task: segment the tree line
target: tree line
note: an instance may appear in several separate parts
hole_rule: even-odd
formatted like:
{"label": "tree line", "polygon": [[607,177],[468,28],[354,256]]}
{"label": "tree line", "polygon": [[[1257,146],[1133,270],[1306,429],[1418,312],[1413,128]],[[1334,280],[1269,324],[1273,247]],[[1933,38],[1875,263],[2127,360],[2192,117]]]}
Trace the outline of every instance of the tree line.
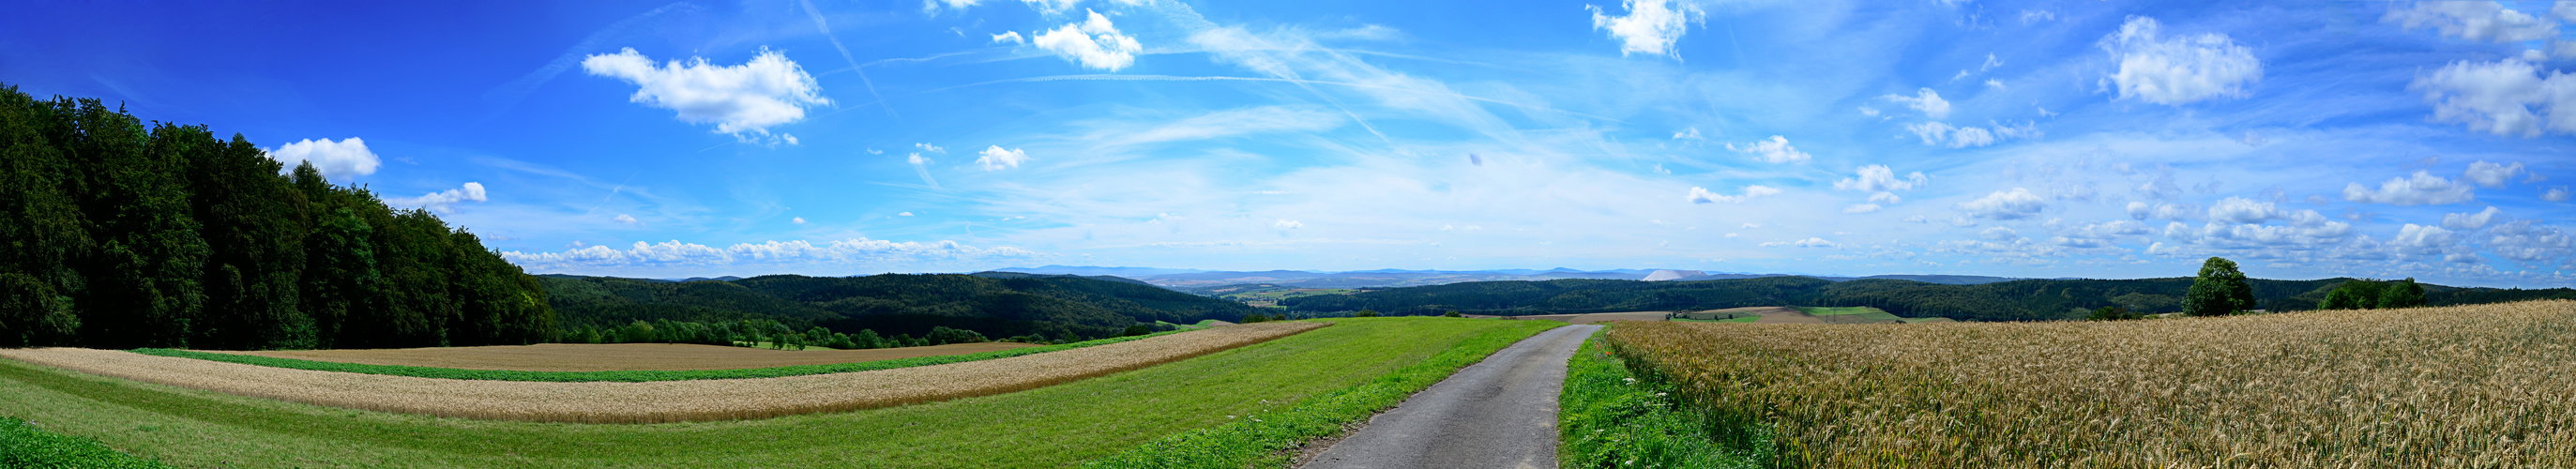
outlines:
{"label": "tree line", "polygon": [[[1769,277],[1745,279],[1653,282],[1591,279],[1477,282],[1386,289],[1342,295],[1319,295],[1283,299],[1278,304],[1290,311],[1311,314],[1372,310],[1391,315],[1438,315],[1455,309],[1469,314],[1518,315],[1670,310],[1700,310],[1755,306],[1870,306],[1904,317],[1938,317],[1976,321],[2020,321],[2139,317],[2146,314],[2263,310],[2278,312],[2317,309],[2336,288],[2367,289],[2371,281],[2342,278],[2310,280],[2274,280],[2246,278],[2231,261],[2204,262],[2205,276],[2140,279],[2023,280],[1969,285],[1952,285],[1890,279],[1866,279],[1837,282],[1805,277]],[[2402,281],[2416,305],[2442,306],[2576,297],[2576,288],[2510,289],[2450,287]]]}
{"label": "tree line", "polygon": [[1206,319],[1235,320],[1255,313],[1256,309],[1231,301],[1188,294],[1131,281],[1002,273],[973,274],[889,274],[852,277],[816,277],[796,275],[772,275],[724,281],[712,280],[676,282],[646,279],[541,275],[566,328],[616,328],[638,321],[715,322],[770,320],[799,331],[818,326],[831,331],[857,331],[924,336],[945,328],[1023,342],[1067,342],[1125,335],[1158,321],[1190,325]]}
{"label": "tree line", "polygon": [[241,135],[219,140],[207,127],[144,121],[92,99],[37,99],[7,85],[0,88],[0,346],[160,347],[210,349],[370,348],[539,343],[556,337],[555,317],[543,287],[464,230],[451,228],[426,210],[392,208],[364,187],[333,185],[308,163],[289,170]]}
{"label": "tree line", "polygon": [[[760,347],[784,350],[802,350],[811,346],[845,350],[911,347],[992,341],[981,334],[967,330],[938,327],[919,337],[902,334],[886,336],[865,328],[855,333],[838,333],[822,327],[810,327],[801,331],[778,321],[766,319],[751,319],[722,322],[663,321],[636,321],[622,326],[604,327],[586,325],[567,329],[561,338],[563,343],[662,343]],[[1036,343],[1036,340],[1013,340]]]}

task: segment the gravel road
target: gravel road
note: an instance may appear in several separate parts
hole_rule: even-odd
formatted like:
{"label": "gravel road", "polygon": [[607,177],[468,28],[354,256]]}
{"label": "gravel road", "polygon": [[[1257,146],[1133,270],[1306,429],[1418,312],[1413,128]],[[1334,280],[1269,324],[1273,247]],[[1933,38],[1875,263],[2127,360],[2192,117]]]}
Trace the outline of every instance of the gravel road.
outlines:
{"label": "gravel road", "polygon": [[1570,357],[1585,339],[1602,327],[1597,325],[1575,325],[1549,330],[1506,348],[1415,395],[1392,410],[1373,418],[1365,428],[1332,446],[1303,467],[1311,469],[1374,468],[1555,468],[1556,463],[1558,399]]}

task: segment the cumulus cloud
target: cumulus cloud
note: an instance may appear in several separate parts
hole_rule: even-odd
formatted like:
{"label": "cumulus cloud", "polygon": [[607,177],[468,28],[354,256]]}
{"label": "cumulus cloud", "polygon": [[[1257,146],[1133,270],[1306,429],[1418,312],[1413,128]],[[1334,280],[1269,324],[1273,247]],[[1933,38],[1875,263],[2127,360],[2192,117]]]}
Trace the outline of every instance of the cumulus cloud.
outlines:
{"label": "cumulus cloud", "polygon": [[465,182],[460,188],[431,193],[419,197],[401,198],[387,198],[383,200],[389,205],[400,207],[422,207],[441,212],[452,212],[455,204],[466,202],[487,202],[487,195],[485,187],[477,182]]}
{"label": "cumulus cloud", "polygon": [[1955,148],[1981,147],[1997,143],[1997,134],[1985,128],[1972,126],[1955,126],[1935,121],[1909,125],[1906,128],[1916,134],[1925,145],[1944,146]]}
{"label": "cumulus cloud", "polygon": [[2288,217],[2289,213],[2268,202],[2259,202],[2241,197],[2229,197],[2208,208],[2207,214],[2212,221],[2246,224],[2257,224]]}
{"label": "cumulus cloud", "polygon": [[286,172],[290,172],[299,164],[309,162],[328,179],[344,182],[350,177],[372,174],[382,165],[378,155],[371,152],[360,138],[352,137],[341,141],[307,139],[265,150],[267,157],[284,164]]}
{"label": "cumulus cloud", "polygon": [[1812,156],[1789,145],[1788,141],[1782,136],[1775,135],[1766,140],[1758,140],[1740,147],[1730,142],[1724,146],[1731,150],[1755,155],[1764,161],[1777,164],[1809,161]]}
{"label": "cumulus cloud", "polygon": [[622,224],[635,225],[642,223],[639,220],[627,214],[619,214],[611,220]]}
{"label": "cumulus cloud", "polygon": [[1928,182],[1928,177],[1920,172],[1912,172],[1900,180],[1889,166],[1881,165],[1868,165],[1857,168],[1855,177],[1842,179],[1834,183],[1833,187],[1838,190],[1847,190],[1865,192],[1885,192],[1915,189],[1922,186]]}
{"label": "cumulus cloud", "polygon": [[2153,18],[2131,16],[2118,31],[2103,38],[2097,45],[2117,58],[2119,69],[2106,78],[2116,85],[2119,99],[2135,97],[2156,104],[2179,105],[2219,97],[2243,97],[2246,87],[2261,80],[2262,65],[2249,49],[2232,41],[2228,36],[2214,33],[2161,37],[2161,24]]}
{"label": "cumulus cloud", "polygon": [[800,217],[795,217],[790,221],[794,224],[804,224],[808,223],[807,220]]}
{"label": "cumulus cloud", "polygon": [[1030,259],[1040,257],[1037,253],[1013,247],[978,248],[949,241],[931,242],[895,242],[862,238],[853,238],[819,244],[803,240],[737,244],[722,248],[674,240],[661,243],[636,242],[630,249],[615,249],[604,246],[592,246],[559,252],[528,253],[513,251],[502,253],[507,260],[526,268],[634,267],[653,266],[706,266],[821,263],[875,265]]}
{"label": "cumulus cloud", "polygon": [[822,96],[814,78],[782,54],[764,49],[745,65],[716,66],[699,57],[659,65],[630,47],[616,54],[592,54],[581,63],[590,75],[616,78],[640,86],[629,101],[675,111],[678,118],[689,123],[716,123],[716,132],[739,135],[749,133],[767,135],[767,128],[804,119],[806,106],[832,104]]}
{"label": "cumulus cloud", "polygon": [[1767,242],[1759,244],[1764,247],[1789,247],[1822,248],[1836,247],[1838,245],[1830,241],[1815,237],[1811,237],[1805,239],[1793,241],[1779,242]]}
{"label": "cumulus cloud", "polygon": [[981,2],[981,0],[924,0],[923,12],[935,15],[942,7],[952,10],[961,10],[975,5]]}
{"label": "cumulus cloud", "polygon": [[1902,198],[1890,192],[1879,192],[1871,195],[1868,200],[1872,203],[1877,204],[1893,204],[1901,202]]}
{"label": "cumulus cloud", "polygon": [[1844,209],[1844,213],[1856,214],[1871,213],[1879,211],[1883,208],[1881,205],[1864,203],[1866,204],[1858,204],[1850,206]]}
{"label": "cumulus cloud", "polygon": [[2153,229],[2142,223],[2130,220],[2115,220],[2106,222],[2090,224],[2064,229],[2058,233],[2059,237],[2085,239],[2107,239],[2125,236],[2136,236],[2152,234]]}
{"label": "cumulus cloud", "polygon": [[2497,207],[2489,206],[2485,210],[2475,213],[2449,213],[2444,216],[2441,226],[2447,229],[2464,231],[2480,229],[2495,221],[2500,215],[2500,211]]}
{"label": "cumulus cloud", "polygon": [[2521,263],[2563,268],[2576,263],[2576,235],[2555,227],[2539,224],[2537,220],[2525,219],[2502,224],[2492,230],[2493,237],[2487,241],[2485,247],[2498,256]]}
{"label": "cumulus cloud", "polygon": [[2524,171],[2524,165],[2518,161],[2509,165],[2505,165],[2486,162],[2481,160],[2473,163],[2469,166],[2465,174],[2465,178],[2484,187],[2499,187],[2516,174]]}
{"label": "cumulus cloud", "polygon": [[2475,198],[2471,185],[2455,182],[2418,170],[2410,177],[2393,178],[2383,183],[2374,191],[2358,182],[2350,183],[2342,192],[2347,201],[2399,205],[2440,205],[2466,202]]}
{"label": "cumulus cloud", "polygon": [[1005,149],[996,145],[992,146],[980,153],[977,162],[982,168],[988,171],[1017,168],[1024,162],[1032,159],[1023,150],[1015,149]]}
{"label": "cumulus cloud", "polygon": [[2423,99],[2434,107],[2434,121],[2465,123],[2470,129],[2502,135],[2538,136],[2545,132],[2576,133],[2576,77],[2554,70],[2543,76],[2536,64],[2516,59],[2506,59],[2497,62],[2475,63],[2467,61],[2454,62],[2428,75],[2420,76],[2410,83],[2409,89],[2423,93]]}
{"label": "cumulus cloud", "polygon": [[1945,119],[1949,114],[1951,107],[1950,103],[1939,96],[1937,92],[1929,88],[1920,88],[1916,96],[1911,97],[1894,94],[1883,95],[1882,99],[1898,102],[1923,113],[1931,119]]}
{"label": "cumulus cloud", "polygon": [[2044,199],[2024,188],[2015,188],[2009,191],[1997,191],[1978,199],[1960,204],[1956,207],[1974,217],[2001,220],[2009,220],[2027,218],[2036,214],[2046,207],[2046,203]]}
{"label": "cumulus cloud", "polygon": [[1001,43],[1025,44],[1026,40],[1022,35],[1015,31],[1008,31],[1004,33],[991,35],[991,42],[996,44]]}
{"label": "cumulus cloud", "polygon": [[1089,19],[1080,23],[1070,23],[1035,37],[1032,44],[1086,68],[1114,71],[1133,65],[1134,54],[1142,52],[1141,46],[1133,36],[1122,34],[1106,16],[1087,10]]}
{"label": "cumulus cloud", "polygon": [[1694,126],[1681,131],[1675,132],[1672,138],[1676,140],[1705,140],[1700,131]]}
{"label": "cumulus cloud", "polygon": [[946,148],[927,143],[917,143],[913,145],[917,148],[925,152],[940,153],[946,153]]}
{"label": "cumulus cloud", "polygon": [[1980,237],[1987,240],[2002,242],[2021,238],[2017,231],[2004,227],[1993,227],[1982,231]]}
{"label": "cumulus cloud", "polygon": [[2557,187],[2546,190],[2542,195],[2542,199],[2553,202],[2564,202],[2570,200],[2570,191],[2565,187]]}
{"label": "cumulus cloud", "polygon": [[[1686,198],[1690,203],[1701,204],[1718,202],[1739,203],[1752,199],[1782,193],[1779,189],[1758,185],[1751,185],[1746,187],[1741,195],[1732,196],[1717,194],[1700,187],[1692,187]],[[1759,226],[1748,224],[1748,228]]]}
{"label": "cumulus cloud", "polygon": [[[2401,24],[2404,29],[2434,28],[2442,35],[2476,41],[2489,41],[2506,43],[2553,39],[2558,36],[2557,25],[2543,18],[2509,9],[2499,2],[2489,1],[2421,1],[2405,7],[2392,7],[2382,21]],[[2568,8],[2561,3],[2560,9]]]}
{"label": "cumulus cloud", "polygon": [[1304,227],[1303,222],[1283,219],[1278,219],[1272,224],[1273,228],[1282,230],[1299,229]]}
{"label": "cumulus cloud", "polygon": [[1690,25],[1704,22],[1705,11],[1686,1],[1678,2],[1666,0],[1623,0],[1622,5],[1629,13],[1625,16],[1610,16],[1600,6],[1586,5],[1596,30],[1607,30],[1611,37],[1621,41],[1622,56],[1632,53],[1663,55],[1679,59],[1675,43],[1687,30]]}

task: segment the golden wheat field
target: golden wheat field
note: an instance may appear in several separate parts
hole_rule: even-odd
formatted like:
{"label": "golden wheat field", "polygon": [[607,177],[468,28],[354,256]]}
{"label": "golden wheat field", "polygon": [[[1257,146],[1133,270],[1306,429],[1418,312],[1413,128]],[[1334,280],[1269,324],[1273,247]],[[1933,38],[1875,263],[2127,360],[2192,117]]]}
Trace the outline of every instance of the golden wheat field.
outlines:
{"label": "golden wheat field", "polygon": [[641,423],[743,419],[871,408],[1013,392],[1153,366],[1283,337],[1330,325],[1316,322],[1277,322],[1215,328],[1124,342],[1007,358],[875,371],[766,378],[641,382],[538,382],[458,380],[301,370],[146,355],[122,351],[68,348],[0,349],[1,358],[93,374],[195,389],[335,407],[480,419],[599,423]]}
{"label": "golden wheat field", "polygon": [[210,352],[332,362],[487,370],[556,371],[701,370],[755,368],[859,362],[933,356],[967,354],[1038,346],[1033,344],[1002,342],[981,342],[914,347],[848,350],[786,350],[689,344],[632,343],[626,344],[556,344],[388,349],[240,351],[206,350]]}
{"label": "golden wheat field", "polygon": [[1608,334],[1618,352],[1671,378],[1716,421],[1772,424],[1780,467],[2576,467],[2576,308],[2576,301],[2542,301],[2492,305],[2108,322],[1792,325],[1624,322]]}

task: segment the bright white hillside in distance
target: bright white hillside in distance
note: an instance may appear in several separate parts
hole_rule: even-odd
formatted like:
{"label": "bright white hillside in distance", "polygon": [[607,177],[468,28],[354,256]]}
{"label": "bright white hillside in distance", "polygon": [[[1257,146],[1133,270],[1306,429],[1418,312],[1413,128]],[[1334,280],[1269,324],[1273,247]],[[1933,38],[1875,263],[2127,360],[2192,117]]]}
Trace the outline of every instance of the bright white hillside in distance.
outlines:
{"label": "bright white hillside in distance", "polygon": [[565,6],[531,2],[305,7],[176,4],[140,9],[72,2],[22,5],[0,19],[0,43],[60,45],[0,48],[0,81],[39,96],[100,97],[141,117],[243,134],[283,163],[312,162],[336,182],[363,184],[398,206],[429,208],[532,272],[655,277],[965,271],[1046,264],[1241,270],[1495,269],[1546,268],[2121,278],[2189,276],[2207,256],[2228,256],[2259,278],[2406,277],[2448,285],[2555,287],[2576,283],[2576,2],[1674,1],[1203,2],[1182,0],[747,1]]}

